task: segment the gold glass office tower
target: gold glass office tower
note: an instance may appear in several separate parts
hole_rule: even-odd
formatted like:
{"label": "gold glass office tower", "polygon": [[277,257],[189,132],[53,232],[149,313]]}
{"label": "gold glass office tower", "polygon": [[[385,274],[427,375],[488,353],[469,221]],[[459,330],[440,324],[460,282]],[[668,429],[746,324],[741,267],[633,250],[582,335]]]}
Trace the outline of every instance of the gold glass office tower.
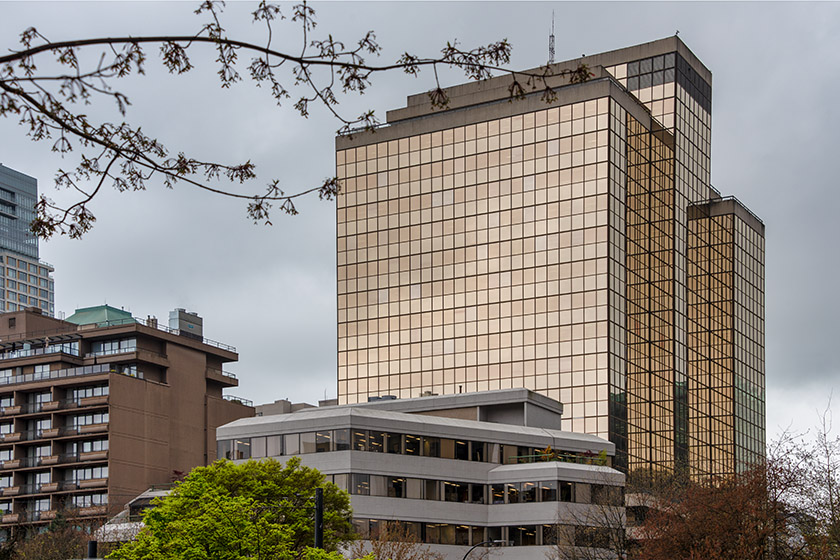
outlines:
{"label": "gold glass office tower", "polygon": [[711,74],[678,38],[674,37],[555,65],[558,69],[589,65],[594,77],[577,86],[555,78],[556,100],[547,104],[537,93],[509,102],[509,76],[450,88],[448,110],[433,110],[425,93],[410,97],[406,107],[388,113],[389,127],[336,139],[336,165],[344,189],[338,200],[338,397],[345,404],[381,395],[412,396],[527,387],[564,403],[563,429],[602,435],[617,444],[617,464],[624,469],[683,470],[695,477],[735,472],[764,455],[763,223],[735,199],[722,197],[710,184]]}

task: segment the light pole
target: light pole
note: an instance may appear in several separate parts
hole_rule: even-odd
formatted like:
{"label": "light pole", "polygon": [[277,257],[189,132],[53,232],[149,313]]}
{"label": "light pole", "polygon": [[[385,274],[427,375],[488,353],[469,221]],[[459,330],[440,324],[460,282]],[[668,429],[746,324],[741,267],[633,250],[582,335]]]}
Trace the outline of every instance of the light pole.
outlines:
{"label": "light pole", "polygon": [[501,545],[506,543],[508,541],[500,540],[487,540],[472,546],[466,553],[463,558],[463,560],[467,560],[471,552],[475,549],[483,545],[491,544],[495,546]]}

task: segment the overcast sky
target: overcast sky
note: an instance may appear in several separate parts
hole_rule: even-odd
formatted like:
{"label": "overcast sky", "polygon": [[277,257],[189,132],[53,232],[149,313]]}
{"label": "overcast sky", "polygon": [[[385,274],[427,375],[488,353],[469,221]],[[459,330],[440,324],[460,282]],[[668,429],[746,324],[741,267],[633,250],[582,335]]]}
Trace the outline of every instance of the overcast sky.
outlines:
{"label": "overcast sky", "polygon": [[[835,390],[834,409],[840,419],[840,312],[838,251],[840,197],[837,167],[840,121],[836,97],[840,83],[840,3],[695,3],[317,2],[318,31],[350,42],[372,28],[384,50],[382,62],[392,61],[405,51],[429,57],[454,38],[469,48],[507,37],[514,46],[512,68],[530,68],[546,62],[551,12],[555,10],[557,61],[668,37],[676,32],[713,73],[712,182],[725,195],[735,195],[764,220],[767,227],[767,351],[768,431],[771,436],[787,426],[802,429],[813,424]],[[145,193],[104,192],[92,207],[99,221],[82,241],[59,238],[41,244],[41,258],[55,265],[56,309],[70,315],[75,308],[105,303],[166,320],[171,309],[183,306],[204,316],[205,336],[237,346],[241,361],[230,366],[242,383],[233,393],[260,403],[280,398],[313,402],[336,394],[335,204],[306,200],[298,217],[275,216],[273,227],[255,226],[245,216],[244,205],[183,187],[170,192],[157,185]],[[334,173],[334,133],[339,124],[318,109],[305,121],[289,107],[277,108],[266,93],[247,82],[220,91],[210,56],[195,53],[196,72],[172,79],[152,59],[147,76],[123,84],[133,104],[127,117],[176,152],[181,150],[201,159],[237,163],[249,159],[258,165],[258,190],[271,178],[280,178],[288,191],[312,186]],[[202,23],[192,2],[0,2],[0,51],[16,48],[19,33],[32,25],[52,40],[127,34],[194,33]],[[43,144],[29,142],[21,126],[0,120],[0,163],[38,178],[41,191],[59,200],[62,194],[51,192],[55,170],[66,165]],[[342,109],[352,116],[373,108],[384,121],[384,111],[404,105],[406,95],[428,90],[434,84],[428,73],[415,79],[397,74],[378,78],[367,96],[342,100]],[[262,30],[250,24],[251,3],[229,3],[224,20],[235,35],[251,41],[263,38]],[[276,36],[281,45],[298,45],[296,30],[287,26]],[[112,110],[94,107],[85,111],[105,115]],[[447,85],[464,81],[448,74]]]}

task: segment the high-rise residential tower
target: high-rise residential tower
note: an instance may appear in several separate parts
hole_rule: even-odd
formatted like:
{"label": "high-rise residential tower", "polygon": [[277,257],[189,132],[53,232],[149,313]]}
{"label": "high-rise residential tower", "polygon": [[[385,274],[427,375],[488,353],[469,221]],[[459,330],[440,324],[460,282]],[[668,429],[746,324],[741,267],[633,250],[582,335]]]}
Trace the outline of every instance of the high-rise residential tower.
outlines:
{"label": "high-rise residential tower", "polygon": [[14,311],[31,307],[38,307],[45,315],[54,316],[54,283],[52,275],[54,268],[50,265],[39,260],[38,238],[30,232],[30,224],[35,216],[35,207],[38,196],[36,179],[4,166],[0,163],[0,279],[3,285],[0,290],[0,313]]}
{"label": "high-rise residential tower", "polygon": [[550,81],[556,95],[547,103],[540,90],[511,102],[509,76],[449,88],[447,110],[432,109],[426,93],[409,97],[407,107],[388,112],[388,127],[336,139],[336,168],[344,189],[338,200],[338,396],[341,404],[388,394],[403,397],[525,387],[565,403],[561,428],[608,437],[616,446],[616,465],[627,470],[684,471],[695,477],[738,472],[764,453],[764,224],[735,198],[722,196],[710,184],[711,73],[677,37],[553,65],[555,71],[589,65],[593,77],[578,85],[558,76]]}

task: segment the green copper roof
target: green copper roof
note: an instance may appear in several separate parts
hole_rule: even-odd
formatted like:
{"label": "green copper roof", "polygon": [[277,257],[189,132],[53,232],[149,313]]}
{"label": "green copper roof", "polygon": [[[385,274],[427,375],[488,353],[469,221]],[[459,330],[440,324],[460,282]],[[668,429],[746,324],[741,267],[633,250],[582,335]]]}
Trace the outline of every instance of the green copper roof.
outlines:
{"label": "green copper roof", "polygon": [[99,306],[77,309],[74,314],[64,319],[68,322],[80,325],[86,325],[95,324],[98,326],[103,326],[135,322],[130,312],[115,308],[108,305],[101,305]]}

